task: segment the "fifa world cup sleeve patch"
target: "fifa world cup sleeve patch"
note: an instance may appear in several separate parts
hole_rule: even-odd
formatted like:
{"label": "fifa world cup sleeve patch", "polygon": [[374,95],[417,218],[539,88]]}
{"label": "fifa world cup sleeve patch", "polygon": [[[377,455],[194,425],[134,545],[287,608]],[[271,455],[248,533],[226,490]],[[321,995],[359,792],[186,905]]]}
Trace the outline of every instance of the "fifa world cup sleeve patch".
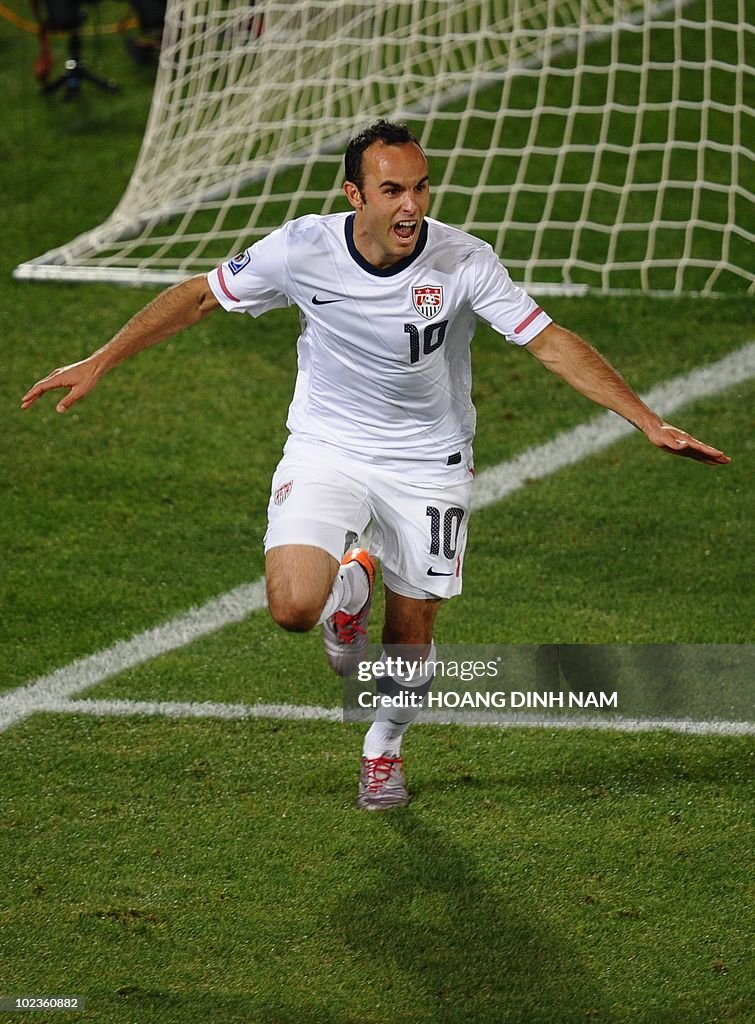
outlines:
{"label": "fifa world cup sleeve patch", "polygon": [[240,272],[251,260],[251,253],[249,248],[233,257],[232,259],[228,261],[227,266],[231,273],[234,276]]}

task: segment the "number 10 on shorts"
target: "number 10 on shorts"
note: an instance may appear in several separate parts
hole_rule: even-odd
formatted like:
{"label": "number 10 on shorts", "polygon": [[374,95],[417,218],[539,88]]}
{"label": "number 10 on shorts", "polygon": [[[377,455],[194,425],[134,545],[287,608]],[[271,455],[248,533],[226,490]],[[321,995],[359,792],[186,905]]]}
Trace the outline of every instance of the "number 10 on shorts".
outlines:
{"label": "number 10 on shorts", "polygon": [[442,515],[440,510],[437,506],[427,505],[426,514],[430,521],[430,555],[437,556],[441,554],[447,559],[453,559],[456,554],[460,527],[465,514],[464,509],[457,506],[450,506]]}

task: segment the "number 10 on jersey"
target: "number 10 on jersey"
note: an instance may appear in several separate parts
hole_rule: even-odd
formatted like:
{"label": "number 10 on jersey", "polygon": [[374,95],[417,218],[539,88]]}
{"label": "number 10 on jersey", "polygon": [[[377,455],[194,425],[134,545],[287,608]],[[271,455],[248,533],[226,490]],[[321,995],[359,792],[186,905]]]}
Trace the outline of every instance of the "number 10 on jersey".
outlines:
{"label": "number 10 on jersey", "polygon": [[448,320],[427,325],[421,333],[418,327],[410,323],[404,324],[404,331],[410,336],[410,363],[417,363],[422,355],[429,355],[441,346],[445,338]]}

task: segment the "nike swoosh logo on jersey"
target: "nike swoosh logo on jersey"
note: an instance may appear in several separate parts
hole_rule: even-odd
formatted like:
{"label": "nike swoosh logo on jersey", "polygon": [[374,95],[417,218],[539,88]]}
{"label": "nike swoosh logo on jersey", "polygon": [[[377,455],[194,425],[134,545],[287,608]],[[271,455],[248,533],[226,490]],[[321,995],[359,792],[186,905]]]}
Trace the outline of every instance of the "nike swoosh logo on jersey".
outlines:
{"label": "nike swoosh logo on jersey", "polygon": [[344,298],[326,299],[319,299],[315,293],[312,298],[313,304],[318,305],[329,304],[346,300]]}
{"label": "nike swoosh logo on jersey", "polygon": [[433,569],[434,568],[430,568],[426,571],[428,576],[449,576],[453,575],[453,572],[439,572]]}

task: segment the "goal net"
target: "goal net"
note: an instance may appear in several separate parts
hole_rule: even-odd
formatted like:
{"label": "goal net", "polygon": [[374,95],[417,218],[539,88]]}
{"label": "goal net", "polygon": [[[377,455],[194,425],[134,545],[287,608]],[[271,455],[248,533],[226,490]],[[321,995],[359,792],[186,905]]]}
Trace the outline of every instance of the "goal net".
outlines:
{"label": "goal net", "polygon": [[348,137],[377,117],[404,120],[419,137],[430,161],[434,216],[489,240],[516,279],[536,294],[561,290],[693,294],[753,291],[753,191],[752,56],[753,26],[747,23],[745,0],[677,0],[653,3],[628,0],[285,0],[169,0],[163,45],[148,126],[130,184],[114,212],[101,226],[15,269],[17,278],[164,284],[210,269],[287,219],[306,213],[343,210],[342,152]]}

